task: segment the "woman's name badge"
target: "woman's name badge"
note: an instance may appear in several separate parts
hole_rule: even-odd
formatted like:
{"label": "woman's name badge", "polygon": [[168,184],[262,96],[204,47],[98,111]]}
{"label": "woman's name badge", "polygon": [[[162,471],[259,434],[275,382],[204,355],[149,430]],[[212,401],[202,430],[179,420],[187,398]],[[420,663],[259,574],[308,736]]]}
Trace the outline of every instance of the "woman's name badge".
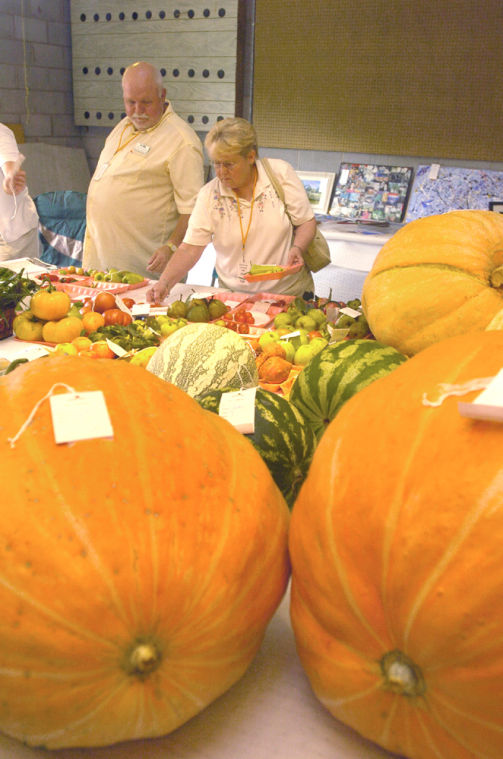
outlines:
{"label": "woman's name badge", "polygon": [[143,155],[147,154],[150,150],[150,146],[147,145],[143,143],[139,143],[135,145],[133,149],[134,151]]}
{"label": "woman's name badge", "polygon": [[98,166],[93,177],[94,181],[99,181],[102,177],[110,165],[109,161],[104,163]]}

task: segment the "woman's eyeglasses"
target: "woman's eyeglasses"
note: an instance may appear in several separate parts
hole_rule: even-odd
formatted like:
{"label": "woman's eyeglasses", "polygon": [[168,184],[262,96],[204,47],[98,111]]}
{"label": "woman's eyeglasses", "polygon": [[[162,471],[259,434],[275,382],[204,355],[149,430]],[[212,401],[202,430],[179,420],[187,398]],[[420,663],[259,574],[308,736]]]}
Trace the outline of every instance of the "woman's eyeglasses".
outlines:
{"label": "woman's eyeglasses", "polygon": [[235,162],[228,162],[212,161],[212,166],[216,169],[221,169],[232,170],[238,164]]}

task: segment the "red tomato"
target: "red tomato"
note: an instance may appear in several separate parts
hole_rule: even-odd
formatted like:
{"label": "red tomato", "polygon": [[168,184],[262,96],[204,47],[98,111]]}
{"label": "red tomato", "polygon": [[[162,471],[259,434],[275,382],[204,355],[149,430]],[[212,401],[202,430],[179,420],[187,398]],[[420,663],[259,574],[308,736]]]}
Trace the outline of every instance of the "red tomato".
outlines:
{"label": "red tomato", "polygon": [[122,300],[122,302],[126,307],[130,309],[135,305],[135,301],[133,298],[129,297],[123,297]]}
{"label": "red tomato", "polygon": [[96,295],[92,309],[100,313],[103,313],[108,310],[116,308],[116,302],[115,297],[112,293],[106,292],[101,292]]}
{"label": "red tomato", "polygon": [[233,322],[234,320],[234,318],[232,314],[228,312],[227,312],[223,314],[222,319],[226,321]]}
{"label": "red tomato", "polygon": [[234,313],[234,320],[238,323],[244,323],[246,318],[244,313],[246,313],[244,309],[240,309]]}
{"label": "red tomato", "polygon": [[131,315],[122,310],[115,308],[107,309],[103,314],[105,321],[105,326],[115,324],[125,326],[129,325],[132,321]]}
{"label": "red tomato", "polygon": [[250,324],[254,324],[255,322],[255,320],[252,313],[250,311],[246,311],[244,312],[245,320],[244,318],[245,323]]}
{"label": "red tomato", "polygon": [[249,332],[249,324],[247,323],[240,323],[238,326],[238,333],[243,334],[248,334]]}

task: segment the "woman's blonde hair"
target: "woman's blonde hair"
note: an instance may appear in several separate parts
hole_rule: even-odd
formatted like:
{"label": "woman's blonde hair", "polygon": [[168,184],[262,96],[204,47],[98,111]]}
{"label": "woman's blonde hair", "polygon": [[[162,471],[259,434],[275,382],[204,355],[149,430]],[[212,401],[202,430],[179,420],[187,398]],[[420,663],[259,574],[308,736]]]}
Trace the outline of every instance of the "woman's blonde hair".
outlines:
{"label": "woman's blonde hair", "polygon": [[238,154],[243,156],[247,156],[251,150],[255,150],[257,157],[258,153],[257,136],[253,125],[244,118],[236,117],[229,117],[216,122],[207,135],[204,142],[207,152],[211,150],[222,155],[229,155]]}

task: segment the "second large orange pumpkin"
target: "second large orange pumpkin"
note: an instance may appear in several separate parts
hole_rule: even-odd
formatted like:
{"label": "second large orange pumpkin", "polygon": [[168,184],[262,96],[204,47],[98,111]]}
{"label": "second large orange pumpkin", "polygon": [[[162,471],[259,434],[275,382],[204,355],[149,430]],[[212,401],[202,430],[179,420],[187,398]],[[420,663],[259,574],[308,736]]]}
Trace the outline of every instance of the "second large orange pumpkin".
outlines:
{"label": "second large orange pumpkin", "polygon": [[409,356],[435,342],[457,334],[485,329],[492,319],[503,307],[503,215],[491,211],[465,210],[421,218],[406,225],[393,235],[380,251],[364,284],[362,296],[363,309],[372,332],[378,340]]}
{"label": "second large orange pumpkin", "polygon": [[[204,410],[184,392],[143,370],[122,362],[88,361],[75,357],[56,357],[30,362],[0,380],[0,730],[30,744],[51,747],[104,745],[131,739],[164,735],[192,717],[241,677],[257,651],[267,625],[284,592],[289,574],[287,550],[288,509],[268,470],[253,446],[225,420]],[[113,428],[114,436],[55,445],[47,393],[103,390]]]}
{"label": "second large orange pumpkin", "polygon": [[458,400],[473,401],[485,379],[496,375],[503,363],[503,332],[462,335],[433,345],[358,393],[346,403],[327,429],[315,453],[310,470],[293,509],[290,536],[292,568],[291,614],[300,658],[317,696],[332,714],[384,748],[412,759],[501,759],[503,751],[503,423],[465,419],[458,411]]}

